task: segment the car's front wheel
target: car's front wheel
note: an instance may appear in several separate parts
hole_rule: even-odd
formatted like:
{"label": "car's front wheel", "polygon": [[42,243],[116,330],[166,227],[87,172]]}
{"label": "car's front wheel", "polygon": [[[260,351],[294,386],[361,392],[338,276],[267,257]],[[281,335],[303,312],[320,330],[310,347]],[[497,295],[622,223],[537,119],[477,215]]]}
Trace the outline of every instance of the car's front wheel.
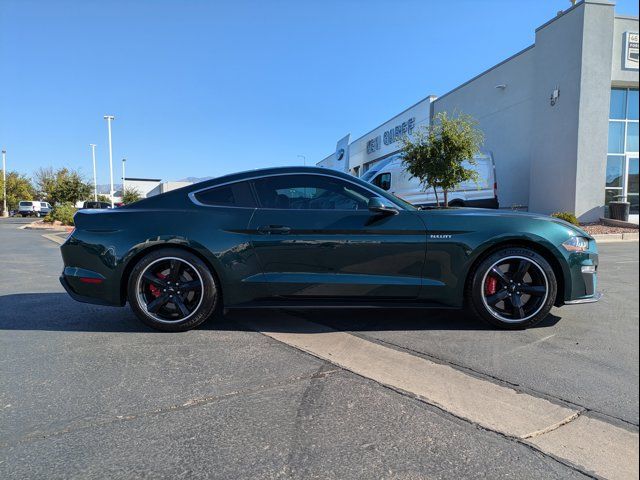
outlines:
{"label": "car's front wheel", "polygon": [[530,249],[515,247],[502,249],[491,254],[482,260],[473,271],[469,285],[470,305],[474,313],[479,317],[494,326],[507,329],[518,329],[530,327],[545,319],[555,302],[557,290],[557,282],[553,269],[543,256]]}
{"label": "car's front wheel", "polygon": [[128,288],[128,299],[135,314],[146,324],[156,329],[166,331],[184,331],[194,328],[202,323],[215,312],[219,302],[219,289],[213,274],[202,260],[189,252],[178,249],[162,249],[150,253],[142,258],[134,267],[129,277]]}

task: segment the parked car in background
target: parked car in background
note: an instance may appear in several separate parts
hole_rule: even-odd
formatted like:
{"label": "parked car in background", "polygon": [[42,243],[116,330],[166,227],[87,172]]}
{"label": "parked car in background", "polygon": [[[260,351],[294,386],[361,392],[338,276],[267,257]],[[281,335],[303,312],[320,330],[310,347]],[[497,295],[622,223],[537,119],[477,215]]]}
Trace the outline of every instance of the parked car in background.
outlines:
{"label": "parked car in background", "polygon": [[45,216],[45,215],[49,214],[52,208],[50,204],[47,202],[40,202],[41,210],[41,215]]}
{"label": "parked car in background", "polygon": [[500,328],[527,328],[543,320],[554,305],[595,302],[600,296],[596,289],[598,254],[595,240],[578,227],[548,216],[506,211],[457,208],[420,210],[381,189],[354,176],[326,168],[292,167],[252,171],[221,177],[135,202],[114,210],[81,210],[74,215],[75,229],[60,248],[65,266],[60,281],[70,295],[78,301],[118,306],[128,303],[144,323],[161,330],[176,331],[194,328],[211,316],[219,317],[225,309],[244,308],[394,307],[470,308],[478,317]]}
{"label": "parked car in background", "polygon": [[[418,207],[434,206],[437,204],[436,197],[432,189],[425,189],[420,183],[418,179],[410,175],[402,163],[402,158],[397,155],[375,165],[361,176],[362,180],[369,182]],[[475,165],[466,162],[466,167],[476,171],[478,175],[478,182],[471,181],[460,184],[455,190],[448,193],[448,206],[491,208],[499,208],[494,161],[491,154],[480,154],[474,157]],[[441,203],[444,197],[443,191],[438,190],[438,197]]]}
{"label": "parked car in background", "polygon": [[37,201],[20,201],[19,203],[18,214],[23,217],[32,216],[39,217],[42,215],[41,208],[41,202]]}
{"label": "parked car in background", "polygon": [[82,209],[110,209],[111,207],[110,203],[106,202],[94,201],[85,201],[83,204]]}

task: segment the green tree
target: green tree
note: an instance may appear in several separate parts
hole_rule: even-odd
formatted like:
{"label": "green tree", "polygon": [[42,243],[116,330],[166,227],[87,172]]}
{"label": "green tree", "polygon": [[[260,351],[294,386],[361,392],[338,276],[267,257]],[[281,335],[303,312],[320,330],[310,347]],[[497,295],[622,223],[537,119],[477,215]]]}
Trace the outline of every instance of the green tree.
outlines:
{"label": "green tree", "polygon": [[[14,171],[8,171],[6,175],[7,187],[7,206],[8,210],[16,210],[18,207],[18,203],[23,200],[33,200],[37,194],[27,177]],[[0,170],[0,202],[2,201],[2,194],[4,186],[2,175],[2,170]],[[2,203],[0,203],[0,210],[2,209]]]}
{"label": "green tree", "polygon": [[140,193],[137,189],[133,188],[126,188],[123,193],[122,198],[122,202],[125,204],[129,204],[138,201],[142,199],[142,197]]}
{"label": "green tree", "polygon": [[54,205],[58,203],[70,203],[74,204],[78,201],[87,199],[91,196],[92,188],[84,179],[79,172],[63,168],[56,170],[52,168],[40,168],[35,174],[36,189],[41,197]]}
{"label": "green tree", "polygon": [[40,167],[34,174],[34,181],[35,189],[40,198],[51,203],[53,203],[50,196],[56,185],[57,179],[56,171],[51,167]]}
{"label": "green tree", "polygon": [[425,188],[433,188],[439,208],[438,188],[444,192],[444,205],[448,206],[448,192],[452,190],[458,185],[466,181],[478,181],[478,176],[475,170],[465,167],[464,162],[468,161],[471,165],[475,165],[474,155],[478,153],[484,139],[483,133],[478,129],[477,122],[470,115],[460,114],[449,117],[446,112],[440,112],[434,116],[433,120],[429,126],[418,130],[412,137],[405,137],[402,141],[403,163],[408,172],[414,177],[418,179]]}
{"label": "green tree", "polygon": [[97,201],[101,202],[110,203],[110,199],[109,196],[103,194],[99,194],[97,197]]}

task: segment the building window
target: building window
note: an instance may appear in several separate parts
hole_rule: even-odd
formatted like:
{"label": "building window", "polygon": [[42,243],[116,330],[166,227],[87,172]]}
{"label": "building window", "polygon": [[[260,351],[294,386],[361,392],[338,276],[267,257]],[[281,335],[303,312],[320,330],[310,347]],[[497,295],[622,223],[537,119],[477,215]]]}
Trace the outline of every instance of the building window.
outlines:
{"label": "building window", "polygon": [[605,206],[608,215],[608,206],[611,201],[621,200],[625,199],[631,203],[631,215],[638,215],[638,161],[639,139],[639,110],[638,105],[639,97],[637,89],[612,88],[611,93],[610,104],[608,149],[605,194]]}

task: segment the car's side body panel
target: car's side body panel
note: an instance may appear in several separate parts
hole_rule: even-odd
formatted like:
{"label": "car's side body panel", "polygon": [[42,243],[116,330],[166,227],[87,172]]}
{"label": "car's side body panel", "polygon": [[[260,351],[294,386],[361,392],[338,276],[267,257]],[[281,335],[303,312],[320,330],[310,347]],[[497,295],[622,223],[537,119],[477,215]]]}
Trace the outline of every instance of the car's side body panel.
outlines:
{"label": "car's side body panel", "polygon": [[238,303],[261,297],[263,283],[257,284],[258,276],[261,272],[254,253],[250,247],[249,234],[246,228],[253,213],[252,209],[214,209],[193,206],[183,210],[117,210],[77,215],[76,219],[81,228],[77,228],[62,249],[65,265],[80,265],[105,277],[103,284],[86,284],[75,278],[67,279],[73,290],[80,295],[96,295],[105,298],[109,304],[122,305],[124,301],[121,279],[130,269],[130,263],[146,252],[162,246],[187,248],[202,257],[214,269],[224,287],[225,302]]}
{"label": "car's side body panel", "polygon": [[[324,298],[366,297],[373,298],[417,298],[420,292],[422,281],[422,271],[426,249],[426,234],[424,225],[415,211],[402,211],[395,215],[375,215],[368,211],[349,211],[331,210],[321,211],[299,210],[258,209],[251,220],[252,243],[264,273],[265,286],[273,297]],[[285,233],[263,231],[270,226],[291,229]]]}
{"label": "car's side body panel", "polygon": [[543,253],[560,270],[561,282],[564,287],[559,303],[584,297],[586,291],[581,271],[582,265],[597,265],[598,257],[594,240],[590,242],[590,250],[583,253],[570,253],[561,247],[562,243],[576,233],[573,226],[561,224],[549,217],[515,212],[501,212],[471,209],[440,209],[421,212],[427,227],[428,248],[424,271],[425,280],[435,279],[443,283],[441,284],[425,281],[421,297],[437,302],[455,306],[462,306],[464,299],[464,288],[469,273],[475,262],[493,248],[506,244],[526,245]]}

